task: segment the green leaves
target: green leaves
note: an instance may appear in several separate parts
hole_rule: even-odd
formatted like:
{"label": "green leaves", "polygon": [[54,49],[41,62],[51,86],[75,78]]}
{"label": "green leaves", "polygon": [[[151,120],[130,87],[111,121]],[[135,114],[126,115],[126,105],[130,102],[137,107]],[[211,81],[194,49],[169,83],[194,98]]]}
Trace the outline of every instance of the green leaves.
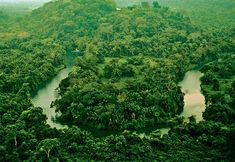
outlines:
{"label": "green leaves", "polygon": [[45,114],[43,114],[42,108],[37,108],[31,107],[33,108],[28,108],[27,110],[23,111],[20,117],[21,120],[25,121],[25,122],[29,128],[34,127],[39,127],[40,125],[44,125],[46,124],[46,120],[47,118]]}
{"label": "green leaves", "polygon": [[[58,139],[54,138],[56,139],[48,139],[42,140],[39,144],[37,148],[38,150],[46,153],[48,159],[49,159],[52,151],[56,152],[56,150],[60,145],[60,141],[59,143]],[[55,153],[54,154],[55,156]]]}

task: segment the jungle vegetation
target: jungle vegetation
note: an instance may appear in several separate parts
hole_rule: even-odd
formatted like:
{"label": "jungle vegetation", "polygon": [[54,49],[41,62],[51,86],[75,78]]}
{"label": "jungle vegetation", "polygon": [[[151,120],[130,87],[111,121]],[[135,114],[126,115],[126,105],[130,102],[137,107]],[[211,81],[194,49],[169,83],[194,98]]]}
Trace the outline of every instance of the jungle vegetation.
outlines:
{"label": "jungle vegetation", "polygon": [[[235,56],[234,25],[227,16],[233,10],[227,10],[227,6],[235,8],[234,2],[228,0],[217,6],[223,14],[214,19],[226,22],[222,27],[218,24],[209,26],[212,22],[206,23],[197,15],[205,12],[196,12],[183,3],[177,3],[181,9],[185,6],[192,16],[186,14],[180,10],[175,10],[170,7],[162,6],[156,1],[150,3],[144,2],[127,7],[119,7],[114,0],[60,0],[47,3],[44,6],[19,16],[12,15],[0,10],[0,157],[0,161],[166,161],[234,161],[235,121]],[[62,69],[66,66],[66,57],[70,54],[79,54],[68,77],[60,83],[58,91],[60,96],[52,105],[56,110],[62,112],[57,121],[70,125],[65,129],[51,128],[46,122],[46,117],[43,113],[42,108],[33,106],[31,99],[37,90],[44,85]],[[201,86],[206,99],[206,109],[203,115],[204,120],[199,122],[192,119],[188,124],[179,116],[183,109],[183,94],[177,84],[182,78],[185,72],[192,69],[198,69],[204,73]],[[95,130],[116,131],[117,133],[106,136],[99,137],[83,128],[88,127]],[[163,124],[171,128],[168,134],[162,136],[158,130]],[[152,127],[156,129],[144,136],[139,136],[138,131]],[[200,1],[198,6],[210,6],[211,1]],[[205,14],[206,19],[210,19],[210,14]]]}

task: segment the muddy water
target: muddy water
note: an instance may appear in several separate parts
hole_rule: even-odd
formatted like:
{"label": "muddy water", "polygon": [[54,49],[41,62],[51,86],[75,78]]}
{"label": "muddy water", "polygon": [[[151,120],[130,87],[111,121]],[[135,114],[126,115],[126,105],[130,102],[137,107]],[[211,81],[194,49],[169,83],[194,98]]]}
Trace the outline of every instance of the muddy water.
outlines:
{"label": "muddy water", "polygon": [[181,115],[185,117],[186,120],[188,120],[188,116],[189,117],[193,115],[196,117],[196,121],[200,121],[204,118],[202,118],[202,113],[204,112],[205,108],[205,98],[201,91],[201,87],[200,86],[201,83],[200,78],[204,75],[199,71],[188,71],[185,75],[184,79],[179,83],[179,87],[180,86],[182,91],[185,95],[184,96],[184,109]]}

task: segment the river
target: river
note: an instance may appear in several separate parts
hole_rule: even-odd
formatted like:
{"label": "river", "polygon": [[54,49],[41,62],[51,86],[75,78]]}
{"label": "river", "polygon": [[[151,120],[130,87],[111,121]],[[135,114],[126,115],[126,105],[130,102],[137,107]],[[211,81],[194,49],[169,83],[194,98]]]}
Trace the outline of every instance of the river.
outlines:
{"label": "river", "polygon": [[[184,78],[179,84],[183,93],[185,94],[184,97],[184,109],[181,115],[185,117],[186,121],[187,121],[189,117],[193,115],[195,116],[197,121],[201,121],[203,119],[202,117],[202,113],[205,109],[205,99],[202,93],[201,92],[200,83],[201,85],[200,78],[204,75],[199,71],[189,71],[185,74]],[[59,129],[64,128],[68,127],[67,126],[56,123],[53,120],[58,113],[55,112],[55,109],[51,108],[50,109],[51,102],[55,100],[57,97],[56,89],[59,85],[60,82],[67,77],[70,70],[71,70],[71,66],[60,71],[56,77],[52,80],[44,87],[38,91],[37,95],[32,99],[32,103],[33,103],[35,107],[42,107],[43,109],[43,113],[46,114],[47,118],[47,122],[51,127],[55,127]],[[167,134],[169,130],[169,128],[162,128],[160,130],[162,134]]]}
{"label": "river", "polygon": [[66,128],[67,126],[57,123],[56,124],[53,120],[58,113],[56,113],[54,108],[50,108],[51,103],[56,99],[58,95],[56,89],[57,88],[58,88],[60,82],[68,76],[70,69],[69,67],[60,71],[57,76],[50,81],[47,85],[39,90],[36,95],[32,98],[32,102],[35,107],[39,107],[43,108],[43,112],[47,117],[47,123],[52,127],[59,128],[57,129]]}
{"label": "river", "polygon": [[202,114],[204,111],[206,106],[205,105],[205,100],[204,96],[201,91],[201,86],[200,88],[201,83],[200,78],[204,75],[199,71],[188,71],[185,75],[183,80],[179,83],[180,88],[181,86],[181,91],[185,94],[184,97],[184,107],[183,111],[181,115],[185,117],[186,121],[188,121],[188,117],[192,116],[193,114],[195,117],[197,122],[202,120],[203,119]]}

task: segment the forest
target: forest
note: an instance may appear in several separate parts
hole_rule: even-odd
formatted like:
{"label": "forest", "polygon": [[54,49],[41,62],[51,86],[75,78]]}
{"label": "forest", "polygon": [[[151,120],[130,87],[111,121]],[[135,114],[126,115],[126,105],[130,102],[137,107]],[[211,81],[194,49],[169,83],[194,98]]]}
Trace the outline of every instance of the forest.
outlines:
{"label": "forest", "polygon": [[[0,8],[0,162],[56,161],[143,161],[196,162],[200,161],[223,162],[232,162],[235,158],[235,26],[235,2],[231,0],[186,1],[172,0],[147,1],[135,0],[126,1],[120,0],[58,0],[41,4],[35,9],[29,11],[23,7],[14,10],[11,6]],[[202,114],[203,120],[199,121],[193,114],[188,119],[181,115],[186,104],[184,99],[185,95],[178,83],[184,78],[186,71],[196,70],[202,73],[200,89],[205,98],[205,110]],[[45,113],[44,107],[34,106],[33,99],[60,71],[69,67],[70,73],[61,81],[56,90],[57,94],[56,100],[52,102],[50,107],[59,113],[52,121],[68,126],[64,128],[51,127],[47,122],[48,117]],[[162,129],[167,129],[167,133],[162,133]]]}

